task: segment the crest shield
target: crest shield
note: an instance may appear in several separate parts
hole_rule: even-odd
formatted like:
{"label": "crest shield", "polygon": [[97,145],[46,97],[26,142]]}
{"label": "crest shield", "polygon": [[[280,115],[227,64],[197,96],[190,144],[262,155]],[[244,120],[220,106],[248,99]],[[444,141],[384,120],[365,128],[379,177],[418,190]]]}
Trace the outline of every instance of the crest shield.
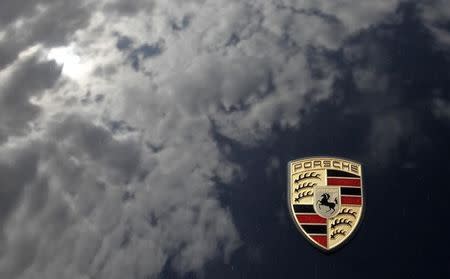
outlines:
{"label": "crest shield", "polygon": [[299,231],[315,246],[324,251],[331,251],[343,245],[356,231],[361,220],[364,207],[362,171],[361,164],[347,159],[331,157],[310,157],[289,161],[288,166],[288,206],[291,216]]}

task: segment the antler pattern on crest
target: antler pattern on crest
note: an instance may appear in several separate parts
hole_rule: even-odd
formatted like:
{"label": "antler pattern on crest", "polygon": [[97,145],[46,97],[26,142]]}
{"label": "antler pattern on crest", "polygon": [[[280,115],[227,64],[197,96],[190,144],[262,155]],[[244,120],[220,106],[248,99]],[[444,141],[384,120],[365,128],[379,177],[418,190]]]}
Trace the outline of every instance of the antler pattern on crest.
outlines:
{"label": "antler pattern on crest", "polygon": [[304,180],[309,179],[320,179],[320,174],[315,172],[306,172],[303,174],[299,174],[299,177],[293,181],[295,182],[293,183],[297,183]]}
{"label": "antler pattern on crest", "polygon": [[338,216],[347,215],[347,216],[351,216],[355,218],[357,213],[353,210],[349,208],[344,208],[339,212],[340,213],[336,215]]}
{"label": "antler pattern on crest", "polygon": [[307,184],[306,182],[301,184],[296,188],[295,187],[294,192],[299,192],[301,190],[308,188],[312,188],[318,184],[316,183],[308,182]]}
{"label": "antler pattern on crest", "polygon": [[330,237],[332,238],[330,239],[334,239],[339,235],[345,236],[346,234],[347,233],[343,230],[333,230]]}
{"label": "antler pattern on crest", "polygon": [[341,225],[346,226],[352,227],[352,222],[349,220],[345,218],[338,218],[340,219],[336,219],[332,222],[331,227],[333,230],[336,227]]}
{"label": "antler pattern on crest", "polygon": [[310,197],[313,196],[313,191],[307,191],[305,192],[299,193],[297,197],[296,199],[295,197],[295,202],[299,202],[302,198]]}

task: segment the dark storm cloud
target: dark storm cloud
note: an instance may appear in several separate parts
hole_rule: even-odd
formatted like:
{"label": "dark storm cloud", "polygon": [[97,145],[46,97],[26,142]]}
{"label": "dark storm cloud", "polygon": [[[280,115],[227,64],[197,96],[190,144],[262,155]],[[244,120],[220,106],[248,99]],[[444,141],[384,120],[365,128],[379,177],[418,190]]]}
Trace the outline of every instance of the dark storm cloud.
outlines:
{"label": "dark storm cloud", "polygon": [[[3,225],[9,215],[14,207],[18,206],[18,200],[24,188],[31,183],[32,183],[37,171],[38,154],[33,149],[33,145],[24,149],[15,150],[15,149],[4,151],[1,154],[0,171],[0,182],[2,186],[2,195],[0,195],[0,205],[1,209],[0,218],[0,226],[2,233],[4,228]],[[4,245],[3,234],[0,234],[0,245]]]}
{"label": "dark storm cloud", "polygon": [[[45,1],[18,1],[2,1],[0,11],[8,13],[8,17],[2,17],[4,25],[2,27],[4,34],[0,38],[0,70],[15,60],[20,52],[34,45],[39,44],[49,47],[65,44],[73,34],[77,30],[88,25],[93,6],[86,1]],[[10,13],[10,5],[12,8],[12,13]],[[17,5],[19,3],[24,5]]]}
{"label": "dark storm cloud", "polygon": [[21,135],[29,128],[27,124],[39,114],[40,108],[36,105],[30,102],[31,97],[40,97],[45,90],[53,87],[60,76],[61,72],[61,68],[57,64],[52,61],[41,61],[37,54],[22,59],[10,66],[0,73],[0,142],[5,140],[10,136]]}
{"label": "dark storm cloud", "polygon": [[112,132],[106,129],[88,122],[76,115],[71,115],[63,119],[63,121],[55,123],[49,130],[51,138],[57,141],[65,141],[73,147],[71,151],[84,157],[88,160],[93,160],[97,161],[101,164],[107,166],[112,171],[111,176],[118,184],[127,184],[133,175],[140,163],[140,155],[139,148],[135,146],[135,142],[126,141],[120,142],[113,139]]}
{"label": "dark storm cloud", "polygon": [[33,1],[20,0],[16,1],[2,1],[0,4],[0,24],[7,25],[16,19],[21,18],[32,15],[36,12],[37,6],[40,4],[44,4],[51,1],[44,0],[40,1]]}
{"label": "dark storm cloud", "polygon": [[[11,148],[2,148],[0,155],[0,180],[2,186],[1,203],[0,226],[1,230],[0,237],[0,246],[3,247],[0,253],[0,259],[8,258],[8,264],[0,264],[0,276],[7,278],[14,278],[20,275],[26,267],[32,263],[35,255],[35,247],[32,238],[22,237],[20,241],[13,241],[14,248],[11,253],[7,251],[7,247],[11,244],[11,239],[7,236],[8,228],[5,224],[10,220],[9,218],[12,210],[18,210],[22,204],[20,201],[26,191],[31,192],[34,198],[29,204],[30,208],[30,212],[38,212],[45,204],[47,200],[48,190],[46,177],[38,177],[39,155],[39,148],[41,147],[37,142],[26,146],[15,147]],[[36,217],[31,213],[30,218]]]}

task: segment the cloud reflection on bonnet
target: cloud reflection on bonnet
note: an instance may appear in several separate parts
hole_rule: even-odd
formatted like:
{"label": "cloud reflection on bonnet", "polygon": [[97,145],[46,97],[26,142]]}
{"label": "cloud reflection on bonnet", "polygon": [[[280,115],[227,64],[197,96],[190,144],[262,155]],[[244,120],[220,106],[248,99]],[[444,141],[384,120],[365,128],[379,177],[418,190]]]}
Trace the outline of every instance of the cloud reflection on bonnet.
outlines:
{"label": "cloud reflection on bonnet", "polygon": [[[307,250],[298,255],[294,250],[308,246],[285,218],[285,163],[293,158],[320,153],[352,157],[369,164],[368,202],[375,207],[396,185],[375,188],[383,177],[397,179],[387,168],[394,165],[410,176],[440,153],[437,149],[447,145],[450,105],[448,94],[448,62],[450,9],[443,0],[417,4],[400,1],[256,1],[90,1],[6,1],[0,6],[0,278],[87,278],[258,277],[296,274],[291,266],[312,253],[310,267],[314,260],[322,264],[324,274],[337,269],[330,260]],[[381,217],[369,209],[361,235],[369,234],[368,229],[383,234],[376,225]],[[363,253],[363,246],[379,256],[372,237],[368,243],[348,247],[349,251]],[[418,187],[399,199],[418,199]],[[395,213],[400,223],[414,217],[400,211]],[[432,170],[423,170],[423,179],[431,179]],[[355,268],[355,277],[366,265],[359,258],[361,269]],[[436,163],[443,173],[448,164]],[[418,231],[430,235],[436,230]],[[421,259],[414,253],[413,264]]]}

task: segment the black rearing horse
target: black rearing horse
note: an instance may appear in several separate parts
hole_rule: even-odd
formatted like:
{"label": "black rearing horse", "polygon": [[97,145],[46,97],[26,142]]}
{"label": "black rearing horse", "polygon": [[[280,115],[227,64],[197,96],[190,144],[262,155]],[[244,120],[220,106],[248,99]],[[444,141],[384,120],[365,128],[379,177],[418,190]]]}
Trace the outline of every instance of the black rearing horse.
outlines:
{"label": "black rearing horse", "polygon": [[335,207],[338,203],[338,199],[336,197],[334,204],[333,202],[329,202],[330,196],[328,193],[325,193],[321,195],[321,199],[317,201],[320,209],[322,207],[320,206],[325,206],[329,207],[329,210],[326,211],[328,212],[331,210],[333,210],[333,214],[335,211]]}

